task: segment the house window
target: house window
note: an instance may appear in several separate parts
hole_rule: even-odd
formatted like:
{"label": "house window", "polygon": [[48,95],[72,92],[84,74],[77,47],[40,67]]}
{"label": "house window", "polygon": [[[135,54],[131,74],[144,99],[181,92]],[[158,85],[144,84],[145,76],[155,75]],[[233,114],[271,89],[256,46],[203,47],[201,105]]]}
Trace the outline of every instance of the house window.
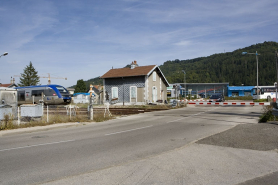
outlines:
{"label": "house window", "polygon": [[157,87],[154,86],[152,89],[152,92],[153,102],[156,102],[157,100]]}
{"label": "house window", "polygon": [[118,98],[118,87],[112,87],[112,99]]}
{"label": "house window", "polygon": [[137,97],[137,92],[136,91],[137,87],[135,86],[131,86],[130,89],[130,96],[133,100],[134,99]]}
{"label": "house window", "polygon": [[153,75],[153,81],[156,81],[156,72],[154,70]]}

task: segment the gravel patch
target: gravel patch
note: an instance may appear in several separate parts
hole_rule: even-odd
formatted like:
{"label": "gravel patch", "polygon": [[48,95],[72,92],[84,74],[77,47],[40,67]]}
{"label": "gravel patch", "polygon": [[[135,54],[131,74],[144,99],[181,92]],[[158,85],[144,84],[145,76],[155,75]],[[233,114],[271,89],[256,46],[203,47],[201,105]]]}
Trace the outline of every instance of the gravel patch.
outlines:
{"label": "gravel patch", "polygon": [[237,148],[246,149],[258,150],[262,151],[275,150],[278,152],[278,123],[274,122],[270,123],[248,124],[242,124],[238,125],[231,129],[223,132],[203,139],[197,142],[199,144],[217,145],[218,146]]}

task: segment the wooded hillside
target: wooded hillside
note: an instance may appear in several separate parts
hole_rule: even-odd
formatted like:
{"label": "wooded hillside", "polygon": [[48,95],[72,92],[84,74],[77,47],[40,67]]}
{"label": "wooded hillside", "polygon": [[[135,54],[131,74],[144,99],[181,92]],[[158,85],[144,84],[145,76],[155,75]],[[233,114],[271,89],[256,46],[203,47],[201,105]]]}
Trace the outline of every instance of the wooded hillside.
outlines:
{"label": "wooded hillside", "polygon": [[247,86],[255,86],[257,83],[257,64],[255,55],[242,55],[242,52],[254,53],[258,52],[260,55],[258,56],[259,64],[259,85],[273,85],[276,81],[276,64],[275,51],[278,50],[278,42],[266,42],[229,52],[216,54],[206,57],[197,58],[188,60],[180,60],[166,61],[163,65],[159,66],[163,72],[169,83],[184,83],[184,75],[181,70],[186,70],[186,83],[216,83],[229,82],[230,86],[234,85],[238,86],[243,84]]}

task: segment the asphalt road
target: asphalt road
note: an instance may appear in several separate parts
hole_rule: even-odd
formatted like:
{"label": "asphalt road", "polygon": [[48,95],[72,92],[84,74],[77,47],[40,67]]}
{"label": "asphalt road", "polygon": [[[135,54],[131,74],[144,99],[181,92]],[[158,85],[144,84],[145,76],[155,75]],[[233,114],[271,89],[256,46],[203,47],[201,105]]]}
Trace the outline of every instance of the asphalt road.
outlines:
{"label": "asphalt road", "polygon": [[214,107],[199,106],[172,110],[147,113],[135,115],[113,120],[103,123],[81,124],[75,127],[61,128],[23,133],[4,135],[0,138],[0,184],[36,184],[49,182],[51,183],[64,178],[95,172],[117,166],[148,158],[148,157],[157,156],[184,146],[206,137],[210,136],[229,129],[239,124],[250,123],[256,123],[261,111],[261,106],[222,106]]}

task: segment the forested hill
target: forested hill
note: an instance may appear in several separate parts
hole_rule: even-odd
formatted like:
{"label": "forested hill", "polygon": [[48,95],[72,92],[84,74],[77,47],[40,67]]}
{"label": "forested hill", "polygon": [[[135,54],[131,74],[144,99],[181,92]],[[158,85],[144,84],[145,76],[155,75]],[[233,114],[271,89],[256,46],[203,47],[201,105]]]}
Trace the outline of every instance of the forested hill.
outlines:
{"label": "forested hill", "polygon": [[247,55],[242,55],[242,52],[254,53],[258,52],[260,55],[258,56],[259,66],[259,85],[273,85],[277,81],[276,72],[276,63],[275,53],[278,49],[278,42],[264,42],[230,52],[215,54],[207,57],[203,57],[187,60],[180,60],[166,61],[163,65],[159,66],[169,83],[184,83],[184,74],[181,70],[185,70],[186,74],[186,83],[216,83],[229,82],[230,86],[234,85],[238,86],[243,84],[247,86],[255,86],[257,83],[257,67],[256,56],[251,54]]}

